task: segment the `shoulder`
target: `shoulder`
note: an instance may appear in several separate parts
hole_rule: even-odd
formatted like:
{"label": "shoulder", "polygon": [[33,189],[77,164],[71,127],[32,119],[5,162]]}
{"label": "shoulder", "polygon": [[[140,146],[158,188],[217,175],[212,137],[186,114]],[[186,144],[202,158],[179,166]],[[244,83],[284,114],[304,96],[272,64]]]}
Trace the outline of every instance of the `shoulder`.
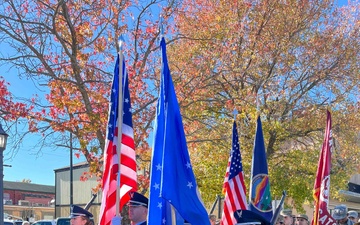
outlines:
{"label": "shoulder", "polygon": [[147,221],[143,221],[145,222],[138,224],[141,225],[147,225]]}

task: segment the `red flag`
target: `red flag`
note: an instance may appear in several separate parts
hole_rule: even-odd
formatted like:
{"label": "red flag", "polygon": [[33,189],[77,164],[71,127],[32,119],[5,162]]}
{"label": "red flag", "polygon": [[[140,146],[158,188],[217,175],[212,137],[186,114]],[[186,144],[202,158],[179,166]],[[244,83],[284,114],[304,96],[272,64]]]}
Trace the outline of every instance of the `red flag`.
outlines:
{"label": "red flag", "polygon": [[335,224],[335,220],[331,216],[328,210],[329,199],[330,185],[330,180],[331,158],[332,139],[331,122],[331,115],[329,111],[327,111],[327,121],[325,135],[319,159],[317,172],[314,186],[313,195],[315,202],[314,217],[313,215],[312,225],[326,225]]}
{"label": "red flag", "polygon": [[[121,211],[122,207],[130,198],[129,191],[137,191],[137,183],[136,164],[134,140],[133,136],[132,117],[130,100],[130,96],[128,88],[128,80],[125,65],[125,61],[121,60],[121,66],[123,90],[122,99],[119,98],[120,83],[119,68],[119,55],[118,57],[114,72],[114,77],[111,92],[111,98],[109,110],[107,137],[105,145],[104,158],[104,169],[102,181],[102,186],[103,194],[99,218],[100,218],[99,225],[110,225],[112,220],[116,215],[116,191],[119,185],[120,187],[120,201],[119,206]],[[118,184],[119,158],[118,152],[121,152],[120,183],[120,185]],[[119,143],[118,133],[122,133],[120,146]],[[122,112],[119,112],[120,104],[123,104]],[[119,132],[121,126],[122,132]]]}
{"label": "red flag", "polygon": [[234,211],[241,209],[247,209],[246,195],[246,191],[242,167],[242,160],[240,152],[240,147],[239,143],[237,130],[236,126],[236,122],[234,120],[233,126],[233,130],[232,147],[229,160],[227,169],[226,171],[224,187],[226,192],[225,194],[223,214],[221,220],[221,225],[233,225],[237,223],[237,222],[234,216]]}

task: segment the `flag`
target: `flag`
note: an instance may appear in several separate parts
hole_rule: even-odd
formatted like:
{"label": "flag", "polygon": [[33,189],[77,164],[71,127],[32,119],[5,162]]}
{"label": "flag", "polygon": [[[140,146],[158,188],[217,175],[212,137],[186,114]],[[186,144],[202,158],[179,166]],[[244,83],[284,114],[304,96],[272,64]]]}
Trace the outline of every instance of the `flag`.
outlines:
{"label": "flag", "polygon": [[329,111],[327,111],[327,120],[325,134],[323,143],[318,163],[318,167],[314,186],[313,195],[315,202],[315,207],[314,214],[312,222],[312,225],[319,225],[332,224],[336,222],[331,216],[328,210],[329,197],[330,183],[331,156],[332,144],[333,144],[331,127],[332,123],[331,119],[331,115]]}
{"label": "flag", "polygon": [[[161,85],[163,96],[159,100],[159,104],[163,110],[163,131],[158,131],[164,135],[158,139],[164,142],[158,146],[163,146],[162,166],[161,171],[160,196],[167,201],[174,207],[184,220],[193,225],[208,225],[210,224],[207,212],[201,200],[192,168],[186,142],[180,111],[168,65],[166,53],[166,44],[164,38],[161,39],[162,59],[162,70]],[[162,129],[159,127],[156,129]]]}
{"label": "flag", "polygon": [[[160,195],[160,187],[162,175],[163,161],[163,152],[165,133],[165,116],[164,85],[164,81],[159,84],[161,85],[157,104],[156,112],[156,116],[154,126],[154,138],[152,155],[151,164],[150,176],[149,197],[148,218],[147,220],[149,225],[159,225],[157,224],[167,225],[172,224],[171,213],[171,205],[164,199]],[[163,81],[163,78],[160,79]]]}
{"label": "flag", "polygon": [[[116,216],[116,191],[119,185],[117,180],[119,169],[119,157],[118,153],[121,152],[120,181],[120,201],[119,205],[121,210],[122,206],[130,199],[129,191],[137,191],[137,185],[136,162],[132,122],[132,116],[130,98],[128,87],[128,79],[125,66],[125,62],[121,52],[117,59],[114,71],[114,75],[111,92],[111,97],[109,107],[108,125],[107,130],[104,157],[104,168],[102,182],[102,186],[103,194],[99,218],[100,225],[110,225],[113,217]],[[123,98],[119,98],[120,84],[120,74],[122,78],[122,94],[120,93]],[[122,133],[121,140],[121,145],[119,145],[119,139],[118,134]],[[122,113],[119,109],[121,105],[122,103]],[[119,66],[121,60],[121,69]],[[121,127],[121,132],[119,131]]]}
{"label": "flag", "polygon": [[221,221],[221,225],[231,225],[238,224],[234,216],[235,211],[241,209],[247,209],[246,196],[246,189],[244,181],[244,177],[242,167],[242,160],[240,151],[240,147],[236,123],[235,120],[233,124],[232,147],[230,157],[230,164],[227,168],[225,188],[226,192],[224,202],[224,207],[222,216]]}
{"label": "flag", "polygon": [[268,174],[268,168],[265,147],[262,128],[261,120],[259,115],[257,121],[257,125],[253,151],[252,162],[251,177],[249,199],[249,210],[255,212],[263,217],[270,222],[273,215],[272,208],[272,201],[270,191],[270,184]]}

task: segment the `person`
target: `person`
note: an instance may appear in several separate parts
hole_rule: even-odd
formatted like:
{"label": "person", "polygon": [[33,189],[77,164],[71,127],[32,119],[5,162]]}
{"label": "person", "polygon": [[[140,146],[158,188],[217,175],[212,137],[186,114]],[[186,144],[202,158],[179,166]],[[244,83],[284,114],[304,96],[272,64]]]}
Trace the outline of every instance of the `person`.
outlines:
{"label": "person", "polygon": [[284,223],[284,219],[282,215],[279,215],[275,224],[276,225],[283,225]]}
{"label": "person", "polygon": [[335,206],[333,212],[332,217],[337,221],[335,222],[339,225],[353,225],[353,220],[352,222],[349,218],[348,220],[348,210],[346,205],[340,204],[342,205],[339,205]]}
{"label": "person", "polygon": [[210,225],[216,225],[216,216],[212,214],[209,215]]}
{"label": "person", "polygon": [[294,223],[294,219],[292,214],[292,210],[290,209],[283,209],[280,213],[281,216],[283,216],[283,219],[284,225],[293,225]]}
{"label": "person", "polygon": [[309,223],[308,216],[304,214],[301,214],[296,216],[295,224],[298,225],[309,225]]}
{"label": "person", "polygon": [[130,199],[128,204],[127,204],[129,208],[129,218],[131,222],[131,225],[146,225],[147,223],[148,203],[148,198],[147,198],[143,195],[137,192],[131,192],[130,195]]}
{"label": "person", "polygon": [[73,205],[71,206],[70,221],[70,225],[94,225],[93,218],[93,214],[77,205]]}
{"label": "person", "polygon": [[354,222],[352,223],[355,223],[359,221],[358,212],[353,210],[349,211],[348,212],[348,218],[352,221]]}

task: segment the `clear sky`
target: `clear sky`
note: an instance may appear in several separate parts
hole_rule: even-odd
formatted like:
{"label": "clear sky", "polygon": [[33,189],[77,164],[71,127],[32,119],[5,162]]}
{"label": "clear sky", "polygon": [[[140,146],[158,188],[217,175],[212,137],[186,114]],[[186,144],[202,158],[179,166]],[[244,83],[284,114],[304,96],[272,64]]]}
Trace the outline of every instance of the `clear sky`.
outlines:
{"label": "clear sky", "polygon": [[[38,150],[33,146],[39,141],[39,135],[33,134],[35,135],[30,135],[22,142],[22,146],[15,155],[11,152],[12,148],[11,142],[8,146],[4,153],[4,165],[11,165],[11,167],[4,166],[4,181],[21,181],[24,179],[30,179],[33,184],[55,185],[55,177],[54,170],[60,168],[65,167],[70,165],[70,157],[69,150],[64,148],[50,149],[44,148],[40,154],[37,154]],[[0,76],[3,76],[6,81],[10,83],[9,90],[17,97],[29,98],[38,91],[30,80],[23,79],[19,79],[15,70],[7,71],[8,68],[0,67]],[[347,5],[348,0],[334,0],[339,6]],[[85,161],[83,158],[77,159],[74,155],[73,160],[74,164]]]}

